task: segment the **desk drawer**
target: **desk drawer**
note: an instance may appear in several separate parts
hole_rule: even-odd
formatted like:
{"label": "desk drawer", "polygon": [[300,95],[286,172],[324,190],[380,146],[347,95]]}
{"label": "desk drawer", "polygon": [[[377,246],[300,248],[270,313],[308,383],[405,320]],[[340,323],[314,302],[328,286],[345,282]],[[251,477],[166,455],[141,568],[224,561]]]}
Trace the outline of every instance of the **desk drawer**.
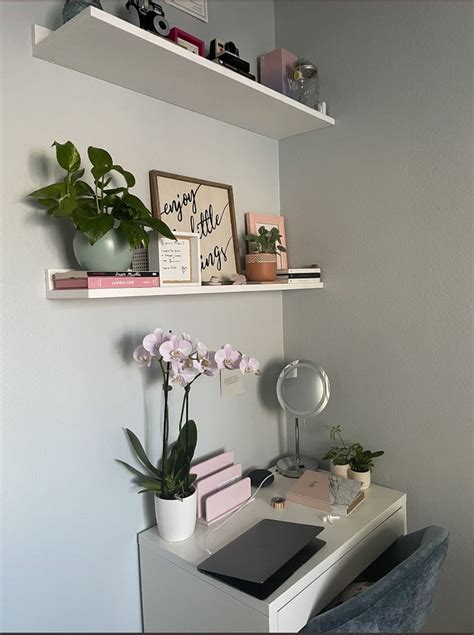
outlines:
{"label": "desk drawer", "polygon": [[296,632],[303,628],[310,618],[325,606],[387,548],[399,537],[405,533],[405,510],[401,508],[362,540],[278,611],[278,632]]}

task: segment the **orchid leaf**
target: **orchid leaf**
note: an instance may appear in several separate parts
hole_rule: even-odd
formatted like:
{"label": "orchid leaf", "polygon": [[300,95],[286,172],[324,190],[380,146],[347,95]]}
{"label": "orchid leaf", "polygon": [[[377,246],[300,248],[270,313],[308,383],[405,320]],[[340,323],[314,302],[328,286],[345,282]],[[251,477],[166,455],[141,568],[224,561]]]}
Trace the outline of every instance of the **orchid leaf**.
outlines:
{"label": "orchid leaf", "polygon": [[149,478],[148,475],[144,474],[135,468],[124,461],[120,460],[121,459],[116,459],[116,461],[124,466],[130,471],[140,478],[145,479]]}
{"label": "orchid leaf", "polygon": [[126,428],[126,433],[128,437],[134,451],[137,457],[140,461],[150,472],[156,476],[161,479],[162,475],[161,471],[152,464],[149,460],[144,449],[139,440],[137,436],[130,430]]}

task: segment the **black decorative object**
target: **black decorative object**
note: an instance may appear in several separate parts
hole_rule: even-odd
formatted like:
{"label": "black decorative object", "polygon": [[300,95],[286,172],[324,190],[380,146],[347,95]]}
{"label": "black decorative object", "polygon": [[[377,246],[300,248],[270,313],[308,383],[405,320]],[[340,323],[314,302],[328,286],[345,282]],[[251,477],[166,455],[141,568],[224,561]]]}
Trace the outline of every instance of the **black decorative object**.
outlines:
{"label": "black decorative object", "polygon": [[251,481],[251,486],[258,487],[265,481],[262,487],[266,487],[270,485],[274,481],[274,477],[272,476],[272,472],[266,469],[256,469],[247,474]]}
{"label": "black decorative object", "polygon": [[130,12],[132,7],[136,9],[139,20],[139,27],[158,36],[166,37],[169,35],[170,29],[169,23],[165,18],[165,14],[160,4],[157,3],[152,0],[128,0],[125,6]]}
{"label": "black decorative object", "polygon": [[219,38],[215,38],[210,44],[208,60],[209,59],[250,79],[255,80],[255,76],[250,73],[250,63],[240,58],[240,52],[236,45],[232,42],[225,42]]}

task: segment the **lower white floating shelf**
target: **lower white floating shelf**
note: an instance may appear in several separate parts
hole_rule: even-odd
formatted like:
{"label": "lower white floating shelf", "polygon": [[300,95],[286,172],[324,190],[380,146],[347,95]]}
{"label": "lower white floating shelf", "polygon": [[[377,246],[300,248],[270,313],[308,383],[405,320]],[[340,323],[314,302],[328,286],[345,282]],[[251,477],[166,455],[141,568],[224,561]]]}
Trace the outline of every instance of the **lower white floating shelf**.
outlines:
{"label": "lower white floating shelf", "polygon": [[91,289],[53,290],[52,275],[57,272],[65,270],[49,269],[46,272],[46,298],[57,300],[94,299],[154,296],[166,296],[189,295],[235,293],[256,292],[310,290],[323,288],[323,283],[319,282],[303,283],[248,283],[244,285],[200,286],[169,286],[153,288],[103,289]]}

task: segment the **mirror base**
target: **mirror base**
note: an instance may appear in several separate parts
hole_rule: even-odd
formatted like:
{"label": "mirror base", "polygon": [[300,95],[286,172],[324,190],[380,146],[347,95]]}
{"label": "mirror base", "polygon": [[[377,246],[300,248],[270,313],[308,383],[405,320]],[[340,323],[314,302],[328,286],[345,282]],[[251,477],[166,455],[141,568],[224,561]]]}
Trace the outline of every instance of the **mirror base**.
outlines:
{"label": "mirror base", "polygon": [[298,464],[295,456],[290,456],[280,459],[277,463],[278,472],[287,477],[294,478],[298,478],[303,474],[305,470],[315,470],[318,466],[318,462],[313,458],[301,456]]}

